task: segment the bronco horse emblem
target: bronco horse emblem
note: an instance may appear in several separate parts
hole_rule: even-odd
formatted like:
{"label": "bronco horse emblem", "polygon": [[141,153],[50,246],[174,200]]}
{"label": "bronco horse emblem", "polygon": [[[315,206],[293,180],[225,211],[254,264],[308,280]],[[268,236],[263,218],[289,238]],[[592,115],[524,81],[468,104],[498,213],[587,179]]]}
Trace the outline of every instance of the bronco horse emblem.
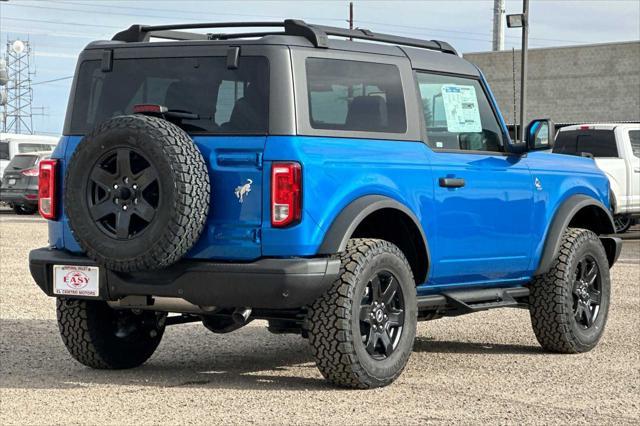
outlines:
{"label": "bronco horse emblem", "polygon": [[253,183],[252,179],[247,179],[247,183],[243,184],[245,185],[237,186],[235,189],[235,195],[238,199],[240,203],[243,203],[244,198],[251,190],[251,184]]}

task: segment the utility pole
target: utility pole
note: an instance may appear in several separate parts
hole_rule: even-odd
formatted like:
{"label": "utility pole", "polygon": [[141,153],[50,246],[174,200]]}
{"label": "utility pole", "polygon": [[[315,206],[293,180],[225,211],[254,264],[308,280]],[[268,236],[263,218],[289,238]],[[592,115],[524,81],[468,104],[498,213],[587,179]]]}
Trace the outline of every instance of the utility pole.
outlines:
{"label": "utility pole", "polygon": [[349,5],[349,29],[352,30],[353,28],[353,2],[350,2]]}
{"label": "utility pole", "polygon": [[505,11],[505,0],[494,0],[493,19],[493,36],[492,51],[500,51],[504,49],[504,33],[503,18]]}
{"label": "utility pole", "polygon": [[528,33],[529,29],[528,18],[528,12],[529,0],[523,0],[523,10],[522,14],[517,14],[507,15],[507,26],[510,28],[522,28],[521,68],[521,85],[520,108],[520,120],[519,143],[524,143],[525,139],[524,137],[526,114],[526,93],[527,71],[528,41]]}

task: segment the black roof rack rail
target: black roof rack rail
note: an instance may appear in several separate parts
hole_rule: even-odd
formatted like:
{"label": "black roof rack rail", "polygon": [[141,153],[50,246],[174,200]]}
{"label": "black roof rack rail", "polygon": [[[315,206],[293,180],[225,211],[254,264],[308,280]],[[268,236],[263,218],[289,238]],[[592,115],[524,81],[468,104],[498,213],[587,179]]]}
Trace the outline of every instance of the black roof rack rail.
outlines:
{"label": "black roof rack rail", "polygon": [[[294,35],[306,37],[315,47],[328,48],[328,36],[334,36],[378,42],[404,46],[422,48],[440,51],[446,53],[457,55],[456,50],[447,42],[436,40],[424,40],[371,32],[370,30],[357,28],[352,30],[343,28],[311,24],[305,22],[301,20],[289,19],[282,21],[250,22],[204,23],[147,26],[143,25],[133,25],[127,29],[114,35],[111,40],[129,42],[146,42],[152,37],[174,40],[220,40],[253,37],[259,37],[267,35]],[[177,30],[220,28],[251,28],[259,27],[266,28],[273,27],[284,28],[285,31],[217,34],[211,33],[207,34],[186,32]]]}

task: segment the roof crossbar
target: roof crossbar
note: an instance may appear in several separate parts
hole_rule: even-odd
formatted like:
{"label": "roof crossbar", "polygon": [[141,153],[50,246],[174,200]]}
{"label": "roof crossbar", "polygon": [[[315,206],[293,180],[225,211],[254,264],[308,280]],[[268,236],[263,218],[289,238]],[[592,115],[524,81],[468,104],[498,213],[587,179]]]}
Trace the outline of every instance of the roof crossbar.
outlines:
{"label": "roof crossbar", "polygon": [[[456,55],[456,50],[449,44],[443,41],[433,40],[424,40],[371,32],[370,30],[357,28],[352,30],[343,28],[319,25],[309,24],[301,20],[289,19],[282,21],[250,22],[204,23],[146,26],[142,25],[133,25],[129,28],[116,34],[111,40],[129,42],[147,42],[151,37],[175,40],[219,40],[240,38],[257,37],[276,34],[302,36],[309,40],[316,48],[328,48],[328,36],[334,36],[355,39],[434,50]],[[259,32],[216,34],[207,34],[186,32],[177,30],[220,28],[268,28],[275,27],[284,28],[284,32]]]}

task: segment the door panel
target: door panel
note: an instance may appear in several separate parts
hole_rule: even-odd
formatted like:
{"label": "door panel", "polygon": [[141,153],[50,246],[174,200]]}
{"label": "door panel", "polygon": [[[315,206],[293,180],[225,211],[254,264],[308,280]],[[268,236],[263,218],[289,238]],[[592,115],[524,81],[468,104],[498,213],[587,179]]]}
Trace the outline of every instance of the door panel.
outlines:
{"label": "door panel", "polygon": [[[435,274],[431,279],[434,285],[502,280],[520,278],[528,268],[532,237],[533,186],[529,169],[519,157],[487,154],[453,153],[442,152],[433,154],[432,165],[435,193],[436,247],[432,254]],[[464,179],[464,186],[458,187],[443,186],[443,179]]]}

